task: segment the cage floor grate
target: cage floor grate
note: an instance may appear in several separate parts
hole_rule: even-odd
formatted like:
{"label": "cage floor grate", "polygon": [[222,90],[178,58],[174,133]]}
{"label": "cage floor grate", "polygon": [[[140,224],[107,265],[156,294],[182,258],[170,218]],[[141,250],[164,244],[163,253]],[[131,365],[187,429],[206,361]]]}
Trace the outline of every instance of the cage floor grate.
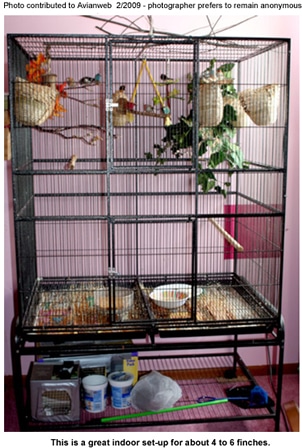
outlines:
{"label": "cage floor grate", "polygon": [[[119,333],[130,328],[145,328],[150,325],[172,330],[179,329],[189,329],[220,323],[230,325],[251,325],[274,318],[274,311],[262,297],[241,281],[230,279],[211,278],[207,280],[200,279],[196,288],[197,293],[178,308],[166,309],[153,303],[149,296],[151,292],[157,285],[175,281],[187,282],[186,278],[170,279],[158,278],[139,282],[133,279],[119,279],[118,285],[108,287],[105,281],[97,280],[92,281],[78,280],[61,281],[55,280],[40,280],[37,284],[28,307],[24,322],[24,328],[37,332],[52,333],[56,331],[72,333],[74,331],[108,331],[115,327]],[[105,295],[100,303],[99,295],[105,291]],[[119,296],[120,291],[126,291],[126,297]]]}

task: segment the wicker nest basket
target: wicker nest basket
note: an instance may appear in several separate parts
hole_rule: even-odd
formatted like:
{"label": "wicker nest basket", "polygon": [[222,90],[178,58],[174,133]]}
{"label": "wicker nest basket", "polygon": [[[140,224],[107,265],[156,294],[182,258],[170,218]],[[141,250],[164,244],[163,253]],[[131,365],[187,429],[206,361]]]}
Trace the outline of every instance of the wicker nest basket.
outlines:
{"label": "wicker nest basket", "polygon": [[222,94],[221,89],[221,85],[214,83],[206,83],[200,85],[199,113],[199,122],[200,126],[205,127],[216,126],[222,121],[223,115],[223,107],[224,107]]}
{"label": "wicker nest basket", "polygon": [[119,107],[114,107],[113,110],[113,126],[115,127],[119,127],[127,125],[128,121],[128,116],[126,106],[128,99],[124,91],[120,90],[113,94],[113,103],[117,103]]}
{"label": "wicker nest basket", "polygon": [[52,114],[56,101],[57,93],[53,88],[46,86],[29,82],[17,76],[15,84],[15,116],[19,123],[28,126],[35,126],[40,125],[46,121]]}
{"label": "wicker nest basket", "polygon": [[248,89],[240,93],[239,97],[241,105],[245,111],[256,125],[262,126],[274,124],[276,122],[277,118],[278,111],[280,99],[280,86],[276,84],[269,84],[256,89]]}

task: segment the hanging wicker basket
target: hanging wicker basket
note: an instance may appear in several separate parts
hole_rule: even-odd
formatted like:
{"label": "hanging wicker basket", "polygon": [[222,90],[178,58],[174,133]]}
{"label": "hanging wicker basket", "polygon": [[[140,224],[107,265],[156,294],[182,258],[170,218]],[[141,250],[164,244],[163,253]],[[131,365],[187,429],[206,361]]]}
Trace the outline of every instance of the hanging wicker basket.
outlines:
{"label": "hanging wicker basket", "polygon": [[15,86],[15,114],[16,118],[21,124],[29,126],[35,126],[40,125],[46,121],[52,114],[56,101],[57,93],[53,88],[29,82],[17,76]]}
{"label": "hanging wicker basket", "polygon": [[216,126],[222,121],[223,115],[223,99],[220,84],[211,83],[200,84],[199,116],[199,120],[200,126],[205,127]]}
{"label": "hanging wicker basket", "polygon": [[269,84],[256,89],[248,89],[240,93],[239,97],[241,104],[245,111],[250,117],[255,124],[261,126],[270,125],[275,123],[277,119],[279,105],[280,99],[280,86],[275,84]]}
{"label": "hanging wicker basket", "polygon": [[128,98],[122,89],[113,94],[113,103],[117,103],[119,107],[114,107],[113,110],[113,125],[114,127],[118,127],[125,126],[128,122],[128,115],[126,107],[126,105],[128,102]]}
{"label": "hanging wicker basket", "polygon": [[232,123],[233,126],[237,128],[247,127],[249,124],[249,118],[241,104],[238,98],[236,98],[228,95],[224,97],[223,96],[223,100],[224,106],[229,105],[233,107],[236,113],[236,117],[238,117]]}

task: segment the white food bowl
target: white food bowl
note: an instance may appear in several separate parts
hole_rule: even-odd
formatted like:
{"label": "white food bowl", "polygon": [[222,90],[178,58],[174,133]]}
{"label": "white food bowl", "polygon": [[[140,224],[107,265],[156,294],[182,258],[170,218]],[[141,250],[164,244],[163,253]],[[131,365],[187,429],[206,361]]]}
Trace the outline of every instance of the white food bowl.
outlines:
{"label": "white food bowl", "polygon": [[153,300],[155,304],[161,307],[168,309],[178,308],[185,304],[185,303],[191,296],[191,286],[187,284],[169,284],[165,285],[162,285],[156,288],[151,292],[150,296],[151,300]]}

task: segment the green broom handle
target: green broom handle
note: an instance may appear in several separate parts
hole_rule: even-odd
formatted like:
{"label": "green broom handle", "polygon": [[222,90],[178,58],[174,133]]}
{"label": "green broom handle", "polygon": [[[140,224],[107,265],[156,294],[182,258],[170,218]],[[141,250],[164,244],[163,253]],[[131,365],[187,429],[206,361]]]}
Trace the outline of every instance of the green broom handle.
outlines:
{"label": "green broom handle", "polygon": [[225,399],[220,399],[212,401],[208,401],[194,404],[179,406],[171,408],[162,409],[157,411],[146,411],[142,412],[123,415],[109,417],[105,417],[100,419],[101,423],[110,422],[124,419],[140,417],[151,415],[166,413],[171,412],[178,411],[200,407],[209,406],[211,405],[227,403],[228,402],[228,398],[223,398]]}

